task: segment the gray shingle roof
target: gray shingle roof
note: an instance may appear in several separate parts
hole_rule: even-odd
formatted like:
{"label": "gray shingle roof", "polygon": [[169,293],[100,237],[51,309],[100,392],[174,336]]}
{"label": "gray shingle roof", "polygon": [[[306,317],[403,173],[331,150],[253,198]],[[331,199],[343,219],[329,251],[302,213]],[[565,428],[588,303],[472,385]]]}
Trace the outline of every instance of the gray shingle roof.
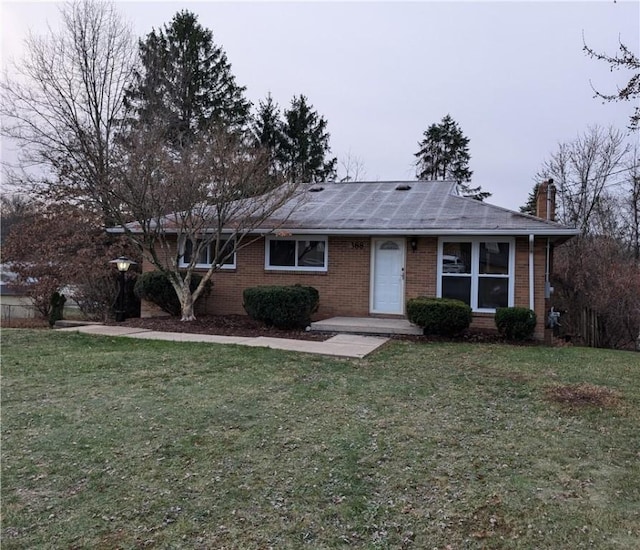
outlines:
{"label": "gray shingle roof", "polygon": [[[269,219],[251,232],[263,232],[280,231],[301,234],[391,235],[543,235],[562,239],[577,235],[579,231],[560,224],[457,195],[455,183],[450,181],[421,181],[397,182],[363,182],[302,184],[301,189],[302,195],[296,196],[271,215]],[[165,218],[165,230],[170,233],[175,231],[171,215]],[[132,222],[127,226],[135,232],[139,232],[138,222]],[[115,227],[107,230],[114,233],[123,232],[122,228]]]}
{"label": "gray shingle roof", "polygon": [[457,195],[455,183],[444,181],[413,181],[409,182],[365,182],[305,184],[306,199],[293,210],[288,203],[273,216],[274,226],[284,230],[332,233],[379,234],[466,234],[538,234],[564,236],[578,234],[575,230],[554,222],[544,220],[483,202]]}

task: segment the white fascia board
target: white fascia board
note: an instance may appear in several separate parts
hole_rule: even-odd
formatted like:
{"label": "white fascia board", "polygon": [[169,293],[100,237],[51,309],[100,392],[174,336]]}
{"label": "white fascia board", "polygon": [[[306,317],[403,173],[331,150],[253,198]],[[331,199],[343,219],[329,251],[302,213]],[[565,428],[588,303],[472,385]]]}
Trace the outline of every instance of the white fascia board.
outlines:
{"label": "white fascia board", "polygon": [[425,236],[476,236],[485,235],[508,236],[527,236],[532,234],[540,236],[573,236],[581,234],[579,230],[571,229],[543,229],[537,230],[525,229],[511,230],[507,229],[493,230],[487,230],[483,229],[475,230],[449,230],[399,229],[329,229],[284,228],[280,229],[257,229],[251,232],[257,234],[267,234],[276,233],[280,231],[292,234],[339,235],[385,236],[396,235]]}
{"label": "white fascia board", "polygon": [[[291,228],[262,229],[256,228],[248,233],[265,235],[277,233],[281,231],[291,234],[326,235],[389,236],[393,235],[422,236],[477,236],[484,235],[507,236],[526,236],[530,235],[554,237],[569,237],[579,235],[580,230],[568,228],[562,229],[539,229],[535,230],[527,229],[482,229],[474,230],[464,229],[456,230],[434,229],[338,229],[327,228],[325,229]],[[109,233],[120,234],[126,231],[121,227],[112,227],[105,230]],[[165,234],[178,234],[176,229],[166,229]],[[141,233],[141,231],[130,230],[134,233]]]}

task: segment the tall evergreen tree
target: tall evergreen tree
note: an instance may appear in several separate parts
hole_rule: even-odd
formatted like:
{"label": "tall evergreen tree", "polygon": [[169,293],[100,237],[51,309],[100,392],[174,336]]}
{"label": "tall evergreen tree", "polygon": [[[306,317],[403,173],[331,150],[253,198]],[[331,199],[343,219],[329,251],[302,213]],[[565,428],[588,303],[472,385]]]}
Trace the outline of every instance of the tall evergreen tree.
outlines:
{"label": "tall evergreen tree", "polygon": [[249,119],[250,104],[244,97],[245,87],[237,85],[225,52],[222,48],[214,43],[213,33],[198,23],[196,15],[184,9],[176,14],[169,25],[165,25],[163,29],[154,30],[139,42],[139,53],[142,69],[136,74],[135,83],[128,91],[128,102],[134,113],[134,118],[143,123],[149,124],[161,121],[167,129],[167,137],[175,144],[188,142],[201,130],[215,124],[231,130],[245,129]]}
{"label": "tall evergreen tree", "polygon": [[287,179],[298,182],[312,182],[333,180],[336,176],[337,158],[326,158],[330,153],[329,139],[331,135],[326,131],[327,121],[315,111],[303,94],[292,99],[290,108],[284,112],[284,123],[282,129],[282,141],[278,155]]}
{"label": "tall evergreen tree", "polygon": [[264,101],[260,101],[255,115],[251,124],[251,132],[253,141],[255,146],[266,150],[269,158],[269,173],[275,177],[282,173],[282,168],[280,160],[281,152],[281,146],[284,138],[283,133],[283,124],[279,107],[274,101],[270,93]]}
{"label": "tall evergreen tree", "polygon": [[540,183],[535,183],[531,192],[529,193],[526,204],[522,206],[520,206],[519,211],[522,213],[529,214],[535,216],[537,215],[537,199]]}
{"label": "tall evergreen tree", "polygon": [[460,185],[463,195],[482,200],[491,194],[481,191],[480,187],[472,188],[467,185],[473,172],[469,168],[470,155],[468,147],[469,139],[465,137],[459,125],[448,113],[439,124],[433,123],[423,134],[424,138],[419,144],[420,150],[414,155],[418,158],[416,162],[417,170],[416,177],[421,180],[454,180]]}

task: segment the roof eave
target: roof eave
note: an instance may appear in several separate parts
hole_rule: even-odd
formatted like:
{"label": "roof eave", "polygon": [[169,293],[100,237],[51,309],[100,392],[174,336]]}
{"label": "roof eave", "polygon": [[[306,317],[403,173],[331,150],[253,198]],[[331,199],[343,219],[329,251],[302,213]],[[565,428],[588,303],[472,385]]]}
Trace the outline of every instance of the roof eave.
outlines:
{"label": "roof eave", "polygon": [[[283,227],[279,228],[256,228],[249,232],[253,234],[272,234],[280,231],[293,234],[326,235],[389,236],[393,235],[430,236],[465,236],[484,235],[507,236],[526,236],[530,235],[554,237],[572,237],[580,234],[579,230],[568,228],[522,229],[486,229],[482,228],[474,229],[409,229],[403,228],[369,229],[319,228],[298,228]],[[122,234],[126,231],[121,227],[112,227],[105,230],[109,233],[116,234]],[[177,229],[166,229],[165,234],[178,234]],[[142,231],[130,229],[130,233],[142,233]]]}
{"label": "roof eave", "polygon": [[404,228],[372,229],[361,229],[303,228],[289,228],[257,229],[251,233],[262,234],[267,234],[280,231],[295,234],[340,235],[366,235],[383,236],[400,235],[423,236],[448,236],[452,235],[469,236],[475,235],[520,236],[536,235],[541,236],[564,236],[569,237],[579,235],[579,230],[569,228],[527,229],[444,229],[408,229]]}

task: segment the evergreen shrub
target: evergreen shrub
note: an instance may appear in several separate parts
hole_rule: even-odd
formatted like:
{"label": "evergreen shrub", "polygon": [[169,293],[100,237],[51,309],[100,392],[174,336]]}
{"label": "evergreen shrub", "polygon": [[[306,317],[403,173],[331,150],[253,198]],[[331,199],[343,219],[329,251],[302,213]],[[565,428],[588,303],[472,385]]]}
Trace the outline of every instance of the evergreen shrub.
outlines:
{"label": "evergreen shrub", "polygon": [[470,326],[472,319],[471,308],[463,302],[458,300],[442,298],[419,297],[408,300],[407,305],[407,314],[410,322],[422,327],[425,335],[429,334],[451,336],[458,334]]}
{"label": "evergreen shrub", "polygon": [[66,301],[66,297],[62,294],[58,292],[54,292],[50,299],[50,307],[48,319],[49,324],[52,328],[55,325],[56,321],[63,319],[64,306]]}
{"label": "evergreen shrub", "polygon": [[495,324],[500,334],[511,340],[523,340],[530,339],[533,335],[536,325],[537,318],[533,310],[523,307],[508,307],[506,308],[498,308],[495,315]]}
{"label": "evergreen shrub", "polygon": [[292,286],[261,286],[248,288],[243,291],[243,306],[248,315],[253,319],[264,323],[268,326],[274,326],[280,329],[306,328],[310,323],[312,314],[319,308],[319,294],[317,289],[308,286],[294,285]]}
{"label": "evergreen shrub", "polygon": [[[154,271],[141,274],[138,276],[134,287],[134,293],[139,299],[148,301],[156,305],[166,312],[174,316],[179,316],[181,313],[181,306],[177,295],[168,277],[165,273],[158,271]],[[203,279],[200,275],[193,273],[191,277],[190,288],[193,293]]]}

